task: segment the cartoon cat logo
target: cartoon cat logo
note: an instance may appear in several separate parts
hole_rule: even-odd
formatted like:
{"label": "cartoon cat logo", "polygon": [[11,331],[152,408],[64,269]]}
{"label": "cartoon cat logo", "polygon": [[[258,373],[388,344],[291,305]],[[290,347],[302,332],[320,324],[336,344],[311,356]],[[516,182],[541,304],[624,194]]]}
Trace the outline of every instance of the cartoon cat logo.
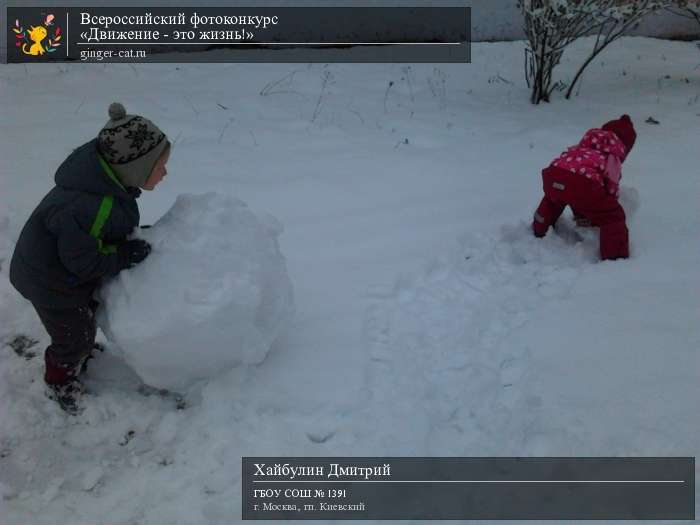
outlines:
{"label": "cartoon cat logo", "polygon": [[32,27],[27,31],[30,39],[33,43],[27,52],[27,43],[24,43],[22,47],[22,52],[26,54],[33,55],[42,55],[46,52],[42,45],[42,41],[46,38],[48,33],[46,29],[42,26],[38,26]]}
{"label": "cartoon cat logo", "polygon": [[49,27],[53,26],[54,15],[49,13],[41,25],[35,26],[31,26],[25,31],[20,24],[19,19],[15,20],[15,27],[11,28],[15,32],[16,40],[16,45],[25,55],[40,56],[48,52],[54,52],[61,44],[61,28],[56,25],[53,35],[48,38],[48,45],[43,43],[45,39],[49,36]]}

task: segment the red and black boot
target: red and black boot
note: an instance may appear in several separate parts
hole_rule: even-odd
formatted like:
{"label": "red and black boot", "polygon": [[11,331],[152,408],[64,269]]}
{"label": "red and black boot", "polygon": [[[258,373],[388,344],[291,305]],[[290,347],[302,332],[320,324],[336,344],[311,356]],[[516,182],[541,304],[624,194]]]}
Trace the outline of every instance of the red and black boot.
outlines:
{"label": "red and black boot", "polygon": [[78,376],[88,356],[82,359],[75,365],[68,365],[58,362],[52,357],[51,353],[48,349],[45,353],[45,373],[44,378],[46,385],[46,394],[48,398],[55,400],[64,411],[71,415],[78,415],[82,410],[80,403],[81,397],[85,390],[83,385]]}

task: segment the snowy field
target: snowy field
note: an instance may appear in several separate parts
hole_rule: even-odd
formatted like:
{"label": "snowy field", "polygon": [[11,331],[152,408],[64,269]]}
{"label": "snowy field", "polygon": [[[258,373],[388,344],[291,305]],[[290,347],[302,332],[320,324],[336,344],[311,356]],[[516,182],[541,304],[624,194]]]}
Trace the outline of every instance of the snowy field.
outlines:
{"label": "snowy field", "polygon": [[[579,97],[531,107],[523,76],[523,42],[474,44],[472,65],[287,64],[9,65],[0,66],[0,341],[0,524],[143,525],[230,524],[241,520],[241,456],[700,456],[700,386],[698,156],[700,121],[700,54],[694,44],[628,37],[614,45],[587,70]],[[89,365],[84,414],[69,418],[43,396],[41,355],[48,341],[35,313],[8,283],[9,257],[24,221],[52,184],[54,171],[72,149],[94,137],[107,120],[107,105],[114,100],[155,121],[175,142],[165,182],[139,200],[143,224],[156,222],[181,194],[215,192],[240,199],[256,212],[273,215],[285,228],[278,241],[293,288],[296,313],[260,365],[239,366],[187,391],[183,410],[172,397],[138,392],[139,377],[109,348]],[[622,170],[630,215],[631,259],[599,263],[596,231],[576,229],[567,211],[560,232],[539,241],[529,234],[529,222],[541,195],[540,170],[588,129],[629,112],[639,133],[636,146]],[[557,74],[569,79],[583,57],[585,42],[568,52]]]}

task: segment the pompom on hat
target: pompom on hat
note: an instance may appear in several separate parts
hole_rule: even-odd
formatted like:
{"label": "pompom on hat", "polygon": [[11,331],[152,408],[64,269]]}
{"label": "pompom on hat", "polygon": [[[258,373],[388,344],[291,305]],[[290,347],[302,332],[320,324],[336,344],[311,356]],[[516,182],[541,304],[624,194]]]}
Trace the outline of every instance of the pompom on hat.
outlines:
{"label": "pompom on hat", "polygon": [[120,102],[115,102],[109,105],[108,112],[110,119],[98,134],[97,145],[100,154],[113,170],[124,186],[142,188],[145,184],[151,173],[156,162],[169,145],[166,135],[151,121],[141,116],[127,114],[125,107]]}
{"label": "pompom on hat", "polygon": [[633,124],[629,115],[625,114],[618,119],[609,121],[602,126],[602,130],[611,131],[621,140],[625,147],[626,151],[626,155],[628,155],[634,145],[637,136]]}

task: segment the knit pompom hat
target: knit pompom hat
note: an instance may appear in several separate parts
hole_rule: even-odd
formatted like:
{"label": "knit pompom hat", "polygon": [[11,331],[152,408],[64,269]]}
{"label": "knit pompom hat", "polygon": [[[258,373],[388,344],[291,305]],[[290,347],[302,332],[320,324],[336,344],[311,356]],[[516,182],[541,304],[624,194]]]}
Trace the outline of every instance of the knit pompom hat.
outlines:
{"label": "knit pompom hat", "polygon": [[151,173],[156,162],[169,144],[165,134],[151,121],[141,116],[127,114],[124,106],[120,103],[114,101],[109,107],[108,111],[110,119],[99,133],[97,143],[99,153],[111,167],[124,186],[142,188],[145,184]]}
{"label": "knit pompom hat", "polygon": [[632,122],[629,115],[625,114],[618,119],[610,121],[603,125],[602,129],[604,130],[613,132],[621,140],[625,147],[626,151],[626,155],[628,155],[634,145],[636,138],[636,133]]}

